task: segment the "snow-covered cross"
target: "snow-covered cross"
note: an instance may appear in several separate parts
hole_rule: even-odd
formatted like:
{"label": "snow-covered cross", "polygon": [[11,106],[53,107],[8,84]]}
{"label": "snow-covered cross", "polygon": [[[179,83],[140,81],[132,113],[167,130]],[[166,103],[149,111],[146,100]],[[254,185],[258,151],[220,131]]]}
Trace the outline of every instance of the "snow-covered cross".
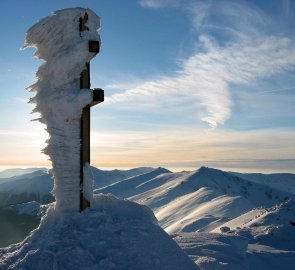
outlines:
{"label": "snow-covered cross", "polygon": [[[90,164],[90,107],[104,101],[104,91],[101,89],[93,89],[93,99],[91,103],[83,108],[81,119],[81,137],[80,170],[80,183],[81,187],[80,194],[80,211],[82,211],[90,206],[90,202],[84,195],[83,189],[84,183],[84,176],[83,171],[86,164]],[[80,89],[90,89],[90,63],[86,61],[85,65],[85,69],[81,72],[80,81]],[[81,38],[82,34],[81,32],[90,30],[87,28],[88,14],[89,13],[85,12],[84,16],[79,18],[79,28]],[[100,42],[96,40],[89,40],[88,46],[89,52],[94,53],[99,53],[100,46]]]}
{"label": "snow-covered cross", "polygon": [[91,9],[79,8],[70,8],[57,11],[41,20],[30,28],[27,32],[24,48],[29,47],[36,48],[35,57],[45,60],[37,71],[37,82],[29,88],[37,94],[30,101],[36,105],[34,111],[41,114],[39,121],[46,125],[46,129],[50,135],[47,141],[48,145],[43,151],[51,158],[53,168],[54,186],[53,192],[56,200],[55,209],[63,211],[81,211],[90,206],[93,194],[93,179],[89,165],[90,161],[90,107],[104,100],[104,92],[100,89],[90,90],[90,61],[99,52],[100,38],[97,32],[100,26],[100,19]]}

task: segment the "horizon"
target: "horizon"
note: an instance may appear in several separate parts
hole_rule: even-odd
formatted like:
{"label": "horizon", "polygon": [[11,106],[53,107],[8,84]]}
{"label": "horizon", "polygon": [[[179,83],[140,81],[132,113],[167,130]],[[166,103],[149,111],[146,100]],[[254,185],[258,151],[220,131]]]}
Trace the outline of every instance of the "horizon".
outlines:
{"label": "horizon", "polygon": [[[185,166],[187,167],[179,166],[157,166],[156,164],[152,165],[134,166],[123,166],[119,167],[109,166],[97,166],[92,164],[90,165],[102,170],[108,171],[117,170],[128,170],[136,168],[145,167],[151,167],[155,169],[161,167],[169,170],[174,173],[184,171],[198,171],[201,167],[205,167],[220,170],[227,172],[250,173],[274,174],[286,173],[295,174],[295,169],[290,170],[283,168],[273,168],[261,165],[259,166],[251,166],[253,167],[248,166],[244,167],[240,165],[233,166],[219,165],[216,163],[210,162],[209,164],[203,163],[205,164],[198,164],[195,166]],[[7,170],[22,169],[42,169],[40,168],[52,169],[52,166],[48,166],[44,165],[44,166],[36,164],[36,166],[12,166],[14,165],[6,166],[0,166],[0,173]],[[270,162],[276,162],[274,161],[267,161]]]}
{"label": "horizon", "polygon": [[[295,106],[295,3],[291,1],[226,1],[210,2],[187,0],[144,0],[119,2],[103,0],[96,3],[90,0],[84,0],[83,6],[88,7],[100,16],[102,25],[100,32],[102,43],[101,51],[91,63],[91,78],[92,88],[99,87],[105,90],[106,101],[92,109],[91,130],[91,165],[100,168],[119,169],[145,166],[166,168],[172,170],[195,170],[202,166],[225,170],[268,173],[284,172],[295,173]],[[14,12],[5,12],[0,19],[1,24],[5,26],[3,32],[4,40],[0,56],[1,70],[0,85],[1,89],[0,168],[31,167],[52,167],[48,157],[41,153],[48,135],[41,124],[32,120],[38,118],[38,114],[30,114],[34,106],[26,102],[34,95],[24,89],[35,82],[35,73],[41,62],[33,58],[34,49],[20,51],[27,30],[40,19],[57,10],[81,5],[81,1],[72,0],[65,3],[55,0],[43,3],[33,0],[24,3],[14,0],[0,4],[3,10],[14,10]]]}

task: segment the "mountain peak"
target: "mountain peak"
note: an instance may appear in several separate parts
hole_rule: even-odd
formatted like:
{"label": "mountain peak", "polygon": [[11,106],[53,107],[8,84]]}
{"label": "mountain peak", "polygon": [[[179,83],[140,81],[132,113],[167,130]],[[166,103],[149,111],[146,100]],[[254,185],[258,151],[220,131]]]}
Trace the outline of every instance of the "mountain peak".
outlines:
{"label": "mountain peak", "polygon": [[222,173],[224,172],[218,169],[208,167],[204,166],[202,166],[196,171],[199,172],[209,172],[213,173],[214,172]]}
{"label": "mountain peak", "polygon": [[164,173],[171,173],[171,171],[167,169],[162,167],[160,167],[156,168],[153,172],[156,172],[161,173],[159,172]]}

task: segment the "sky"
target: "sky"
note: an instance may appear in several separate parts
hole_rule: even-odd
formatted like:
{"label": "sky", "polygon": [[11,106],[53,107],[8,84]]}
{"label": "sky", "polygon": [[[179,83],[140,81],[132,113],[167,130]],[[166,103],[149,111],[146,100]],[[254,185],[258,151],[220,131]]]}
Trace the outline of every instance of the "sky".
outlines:
{"label": "sky", "polygon": [[2,13],[0,20],[2,28],[0,58],[0,109],[0,168],[51,166],[50,160],[41,151],[46,145],[47,133],[39,122],[31,121],[39,116],[31,113],[33,105],[26,103],[34,95],[25,89],[36,81],[35,74],[41,62],[33,57],[34,49],[21,50],[27,29],[41,19],[56,10],[72,7],[88,7],[101,17],[100,35],[102,42],[100,54],[91,62],[91,87],[105,89],[105,102],[92,108],[91,131],[91,164],[100,168],[129,168],[141,166],[165,167],[174,170],[193,170],[203,166],[246,172],[295,172],[295,2],[290,0],[207,1],[189,0],[65,0],[38,1],[34,0],[12,0],[0,2]]}

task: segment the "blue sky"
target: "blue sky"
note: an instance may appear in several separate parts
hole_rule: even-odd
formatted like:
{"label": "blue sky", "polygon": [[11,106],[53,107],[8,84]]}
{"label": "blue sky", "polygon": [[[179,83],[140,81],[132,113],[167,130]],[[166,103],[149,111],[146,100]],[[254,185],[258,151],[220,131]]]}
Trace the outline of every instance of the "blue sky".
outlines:
{"label": "blue sky", "polygon": [[92,109],[92,164],[99,167],[118,168],[141,166],[162,166],[174,169],[195,169],[202,165],[225,169],[268,172],[275,171],[295,172],[295,74],[295,3],[291,1],[208,1],[186,0],[134,0],[32,1],[1,1],[2,15],[0,19],[2,28],[2,37],[0,59],[1,114],[0,119],[0,164],[1,168],[20,166],[50,166],[46,156],[40,153],[47,137],[44,127],[37,122],[30,122],[38,116],[30,113],[33,107],[25,102],[33,95],[24,89],[35,81],[35,74],[40,62],[32,57],[33,49],[20,51],[26,30],[40,19],[59,9],[78,6],[89,7],[100,16],[102,26],[100,32],[102,43],[101,53],[91,62],[91,86],[105,89],[106,101]]}

